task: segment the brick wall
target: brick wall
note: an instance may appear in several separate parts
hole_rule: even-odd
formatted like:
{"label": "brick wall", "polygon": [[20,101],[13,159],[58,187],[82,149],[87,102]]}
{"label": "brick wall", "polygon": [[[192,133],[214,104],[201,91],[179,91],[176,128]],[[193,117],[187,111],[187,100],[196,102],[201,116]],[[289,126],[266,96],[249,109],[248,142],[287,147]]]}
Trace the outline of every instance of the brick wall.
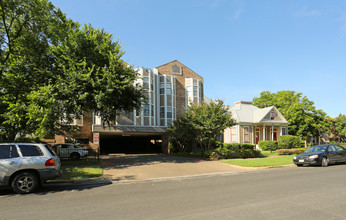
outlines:
{"label": "brick wall", "polygon": [[[158,67],[157,66],[158,71],[160,74],[173,75],[176,77],[176,108],[177,118],[180,117],[184,116],[185,110],[185,78],[193,78],[200,79],[202,83],[202,99],[204,95],[203,92],[204,92],[203,85],[203,78],[187,67],[178,61],[176,61],[176,60],[171,62]],[[174,74],[172,71],[172,66],[174,65],[178,65],[181,69],[181,74]]]}

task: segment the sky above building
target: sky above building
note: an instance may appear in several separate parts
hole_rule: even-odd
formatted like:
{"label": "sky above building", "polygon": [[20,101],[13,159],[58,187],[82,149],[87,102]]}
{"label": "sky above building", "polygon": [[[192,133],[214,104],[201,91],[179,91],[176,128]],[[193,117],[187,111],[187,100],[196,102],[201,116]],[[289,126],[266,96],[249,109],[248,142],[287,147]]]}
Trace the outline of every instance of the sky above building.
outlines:
{"label": "sky above building", "polygon": [[52,0],[53,4],[61,9],[67,16],[83,25],[89,23],[95,28],[102,28],[113,35],[114,40],[119,40],[125,52],[124,60],[136,67],[153,68],[177,59],[204,78],[204,91],[206,96],[213,99],[220,98],[230,105],[237,101],[251,101],[263,91],[275,92],[283,90],[292,90],[301,93],[315,103],[316,108],[324,111],[331,117],[346,113],[346,1],[342,0],[327,1],[323,0],[263,0],[259,1],[227,0]]}

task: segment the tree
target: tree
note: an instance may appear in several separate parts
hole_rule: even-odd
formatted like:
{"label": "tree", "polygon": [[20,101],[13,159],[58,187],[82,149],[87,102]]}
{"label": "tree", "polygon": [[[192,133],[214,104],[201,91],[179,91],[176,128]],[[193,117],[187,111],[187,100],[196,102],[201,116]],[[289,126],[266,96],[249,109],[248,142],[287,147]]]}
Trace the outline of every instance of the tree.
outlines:
{"label": "tree", "polygon": [[314,105],[314,102],[309,100],[306,96],[302,96],[302,93],[298,93],[294,91],[287,91],[279,91],[276,93],[272,93],[268,91],[265,91],[260,94],[260,97],[255,97],[253,100],[254,105],[261,108],[271,106],[275,106],[283,115],[290,124],[289,129],[289,134],[296,135],[303,137],[308,137],[319,136],[323,133],[328,130],[328,121],[325,120],[326,114],[321,110],[317,110]]}
{"label": "tree", "polygon": [[41,135],[55,134],[65,130],[70,130],[74,128],[66,125],[66,121],[71,121],[73,117],[79,117],[85,112],[95,111],[100,113],[102,117],[106,122],[114,119],[117,114],[123,110],[127,111],[140,107],[142,96],[141,89],[134,84],[137,75],[133,68],[122,61],[121,58],[124,53],[118,41],[113,41],[112,35],[101,29],[95,29],[89,25],[83,27],[69,19],[59,10],[46,0],[0,0],[0,13],[1,19],[0,29],[1,51],[0,55],[1,65],[0,69],[1,73],[0,85],[1,90],[0,105],[1,110],[0,121],[0,131],[5,139],[13,139],[17,136],[34,133]]}
{"label": "tree", "polygon": [[197,135],[191,124],[187,119],[186,117],[182,117],[176,120],[175,120],[173,125],[168,128],[167,127],[167,131],[170,135],[171,142],[174,146],[171,146],[171,150],[175,152],[184,152],[191,151],[193,146],[196,142]]}
{"label": "tree", "polygon": [[212,141],[226,128],[235,125],[231,115],[232,114],[228,112],[228,108],[224,104],[222,100],[215,100],[217,101],[212,101],[208,104],[204,103],[200,105],[193,105],[188,107],[186,111],[184,119],[178,119],[177,124],[174,123],[173,127],[169,130],[173,135],[174,138],[179,138],[180,142],[185,142],[189,138],[195,137],[199,142],[202,153],[203,154],[211,148]]}
{"label": "tree", "polygon": [[345,139],[346,135],[346,116],[342,114],[338,114],[340,115],[335,118],[335,129],[337,133],[340,137],[343,136],[342,140],[343,139]]}

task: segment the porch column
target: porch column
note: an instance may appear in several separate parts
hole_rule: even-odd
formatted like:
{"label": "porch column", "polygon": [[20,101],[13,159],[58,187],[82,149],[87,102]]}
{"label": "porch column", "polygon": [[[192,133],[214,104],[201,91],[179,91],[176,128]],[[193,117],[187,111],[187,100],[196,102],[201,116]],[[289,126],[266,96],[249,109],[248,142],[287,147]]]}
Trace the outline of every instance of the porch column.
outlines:
{"label": "porch column", "polygon": [[239,125],[237,126],[238,130],[238,143],[242,143],[241,140],[241,126]]}
{"label": "porch column", "polygon": [[280,125],[280,136],[284,135],[282,133],[282,125]]}
{"label": "porch column", "polygon": [[256,145],[255,134],[255,128],[256,127],[252,126],[252,137],[253,135],[252,142],[255,146]]}
{"label": "porch column", "polygon": [[263,125],[263,140],[266,140],[266,136],[265,125]]}
{"label": "porch column", "polygon": [[274,135],[274,125],[272,125],[271,130],[271,141],[273,141]]}

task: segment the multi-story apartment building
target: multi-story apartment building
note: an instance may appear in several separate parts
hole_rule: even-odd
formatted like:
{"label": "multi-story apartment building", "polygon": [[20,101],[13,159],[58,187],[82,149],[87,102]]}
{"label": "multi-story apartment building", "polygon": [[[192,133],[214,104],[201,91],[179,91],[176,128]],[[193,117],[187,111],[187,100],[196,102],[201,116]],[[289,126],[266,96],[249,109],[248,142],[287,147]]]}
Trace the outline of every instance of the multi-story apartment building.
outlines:
{"label": "multi-story apartment building", "polygon": [[[124,112],[108,125],[105,126],[102,122],[102,118],[96,113],[84,114],[82,119],[76,124],[80,127],[80,130],[72,135],[76,140],[84,143],[88,143],[92,148],[101,148],[101,153],[122,152],[158,152],[169,153],[168,136],[165,129],[172,124],[177,118],[183,116],[187,105],[201,103],[203,99],[203,78],[180,62],[176,60],[152,69],[141,68],[137,69],[139,77],[135,83],[140,84],[143,88],[146,99],[142,101],[141,110],[136,110],[129,112]],[[61,136],[57,136],[56,141],[60,143],[65,141],[65,137]]]}

